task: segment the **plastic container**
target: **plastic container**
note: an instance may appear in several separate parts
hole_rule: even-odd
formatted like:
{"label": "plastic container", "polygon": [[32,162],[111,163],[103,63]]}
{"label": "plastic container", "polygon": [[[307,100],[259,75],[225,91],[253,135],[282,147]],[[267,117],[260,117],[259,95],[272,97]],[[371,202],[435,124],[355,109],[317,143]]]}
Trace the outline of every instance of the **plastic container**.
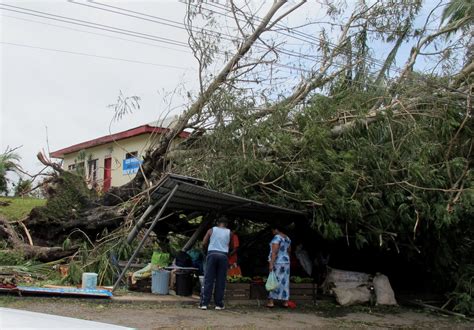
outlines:
{"label": "plastic container", "polygon": [[82,288],[85,289],[96,289],[97,285],[97,280],[98,274],[96,273],[83,273],[82,276]]}
{"label": "plastic container", "polygon": [[154,270],[156,271],[152,271],[152,283],[151,290],[153,294],[167,295],[169,292],[169,286],[170,272],[165,270]]}
{"label": "plastic container", "polygon": [[192,279],[191,273],[187,272],[183,272],[181,273],[177,273],[176,276],[176,294],[180,296],[188,296],[192,295],[193,288]]}

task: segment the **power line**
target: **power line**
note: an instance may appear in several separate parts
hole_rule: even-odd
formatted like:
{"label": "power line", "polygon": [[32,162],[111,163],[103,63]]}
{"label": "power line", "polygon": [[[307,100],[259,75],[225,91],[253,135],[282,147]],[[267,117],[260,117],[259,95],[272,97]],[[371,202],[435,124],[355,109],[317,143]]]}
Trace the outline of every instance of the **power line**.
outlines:
{"label": "power line", "polygon": [[[7,5],[8,6],[18,8],[22,10],[31,11],[35,13],[25,12],[7,8],[0,8],[1,9],[15,12],[28,15],[62,22],[71,24],[78,25],[101,30],[122,34],[129,35],[135,37],[169,44],[169,42],[160,40],[167,38],[163,38],[134,31],[126,30],[95,23],[76,19],[64,16],[56,15],[44,12],[35,11],[30,9]],[[274,64],[283,67],[289,67],[296,70],[300,70],[300,69],[286,65],[280,64]],[[188,45],[183,43],[178,46],[188,47]],[[98,27],[93,25],[105,26],[106,28]],[[218,52],[222,55],[227,55],[223,52]],[[120,30],[120,31],[111,30],[109,28]],[[120,32],[122,31],[127,31],[126,33]],[[151,39],[149,36],[155,37]],[[49,16],[55,16],[53,17],[47,17]],[[306,72],[310,72],[308,69]],[[54,18],[59,17],[61,18]]]}
{"label": "power line", "polygon": [[[327,44],[329,48],[339,48],[340,46],[321,38],[317,38],[308,34],[297,31],[292,31],[287,27],[279,23],[275,25],[275,26],[285,30],[289,30],[290,34],[279,31],[273,30],[273,32],[287,36],[291,38],[299,40],[307,43],[314,44],[313,41],[318,42],[323,42]],[[247,23],[247,20],[235,18],[219,11],[217,11],[201,6],[199,8],[215,14],[221,15],[242,22]],[[382,68],[384,64],[384,62],[367,55],[368,62],[369,62]],[[207,5],[212,6],[218,9],[222,9],[227,12],[229,9],[223,5],[215,3],[206,3]],[[313,59],[322,58],[322,56],[318,56],[304,55],[301,54],[297,57],[309,59]],[[311,40],[307,39],[303,39],[293,36],[291,33],[297,33],[304,35],[310,38]],[[389,71],[401,72],[401,70],[393,65],[386,70]],[[255,15],[250,15],[258,21],[263,21],[263,19]],[[351,54],[346,50],[341,49],[340,53],[348,55]],[[337,63],[332,64],[339,67],[346,66]],[[240,13],[236,13],[236,16],[245,16]],[[286,50],[283,51],[279,50],[281,52],[288,55]],[[321,61],[316,60],[315,63],[321,63]],[[198,5],[189,4],[192,6],[197,7]]]}
{"label": "power line", "polygon": [[183,24],[172,20],[159,17],[126,9],[93,1],[89,1],[90,3],[94,3],[99,5],[129,12],[134,14],[138,14],[142,16],[153,18],[154,19],[150,19],[130,14],[121,13],[121,12],[114,10],[102,8],[89,4],[73,1],[75,0],[68,0],[69,3],[83,6],[113,13],[122,15],[139,19],[168,26],[185,30],[187,29],[181,25]]}
{"label": "power line", "polygon": [[[184,30],[187,30],[184,23],[175,21],[157,16],[143,13],[119,7],[101,3],[96,1],[89,1],[100,6],[112,8],[118,10],[113,10],[99,7],[88,4],[78,2],[71,0],[69,0],[70,3],[84,6],[121,15],[168,26]],[[274,50],[286,55],[299,58],[311,59],[312,60],[316,59],[321,58],[321,56],[301,54],[296,53],[288,50],[275,47]],[[202,28],[202,30],[212,34],[217,37],[231,42],[236,40],[240,41],[244,41],[244,39],[227,34],[210,30],[208,29]],[[267,47],[256,45],[256,47],[267,51]],[[197,30],[190,28],[190,30],[196,32],[201,32]],[[120,11],[128,12],[129,13],[133,13],[133,15],[121,12]],[[160,22],[165,20],[167,23]],[[154,18],[153,19],[145,18],[146,17]],[[145,17],[136,16],[138,15],[144,16]]]}
{"label": "power line", "polygon": [[[117,10],[113,10],[102,8],[88,4],[80,3],[73,0],[69,0],[70,3],[80,5],[86,6],[92,8],[126,16],[159,24],[165,24],[156,20],[156,19],[165,21],[170,23],[174,23],[176,25],[166,24],[165,25],[186,30],[183,23],[159,17],[160,16],[151,15],[119,7],[101,3],[96,1],[90,0],[89,2],[102,6],[112,8]],[[309,59],[317,63],[321,63],[322,56],[298,54],[296,54],[293,52],[275,47],[275,51],[289,56],[293,56],[302,59]],[[278,63],[274,63],[273,66],[296,70],[307,73],[313,73],[313,71],[307,69],[299,68],[289,65]],[[227,34],[222,33],[218,33],[207,29],[202,30],[216,34],[217,34],[221,37],[223,35],[231,38],[221,38],[227,40],[232,41],[236,39],[241,41],[244,39],[236,37],[233,37]],[[128,14],[117,11],[118,10],[149,17],[154,19],[143,18],[139,16],[133,15]],[[260,46],[255,46],[261,49],[268,50],[267,48]],[[218,54],[227,55],[223,52],[218,50]],[[345,66],[335,63],[333,64],[339,67]],[[215,13],[226,16],[224,14],[215,12]]]}
{"label": "power line", "polygon": [[191,52],[180,49],[177,49],[156,44],[154,44],[133,40],[124,38],[116,37],[110,35],[82,30],[54,24],[47,23],[29,19],[12,16],[6,15],[2,15],[2,17],[6,17],[19,20],[45,25],[73,31],[94,35],[101,36],[113,39],[126,41],[150,46],[155,47],[162,49],[167,49],[187,54],[191,54]]}
{"label": "power line", "polygon": [[[288,27],[282,24],[278,23],[274,26],[281,29],[290,31],[287,33],[280,31],[273,31],[275,32],[289,37],[298,40],[309,43],[319,42],[323,42],[327,44],[333,48],[340,47],[336,44],[328,41],[322,38],[318,38],[309,34],[299,31],[295,31]],[[221,4],[215,3],[205,3],[208,5],[217,9],[228,11],[229,9],[225,6]],[[384,62],[378,59],[369,56],[368,58],[373,64],[377,64],[379,67],[383,67]],[[221,12],[218,12],[208,8],[202,6],[200,7],[210,12],[234,19],[233,17]],[[388,70],[390,71],[401,72],[401,69],[393,65]],[[252,15],[252,18],[254,18],[258,21],[262,21],[262,18],[256,15]],[[304,37],[303,39],[297,37],[291,34],[295,34]],[[238,20],[242,22],[246,22],[246,20],[240,19]],[[235,13],[240,16],[244,15],[240,13]],[[198,5],[191,5],[196,7]]]}
{"label": "power line", "polygon": [[[72,24],[80,25],[101,30],[130,35],[134,37],[148,39],[159,42],[164,42],[160,40],[152,39],[145,36],[151,36],[153,35],[149,35],[143,34],[139,32],[121,29],[91,22],[89,22],[68,17],[41,12],[25,8],[18,7],[7,5],[8,6],[18,8],[24,10],[36,12],[46,15],[64,18],[66,20],[45,16],[35,14],[26,12],[22,12],[6,8],[0,8],[1,9],[18,12],[23,14],[30,15]],[[315,73],[311,70],[297,67],[285,64],[277,63],[270,64],[275,67],[279,67],[306,73],[312,74]],[[108,28],[116,29],[133,33],[133,34],[117,32],[117,31],[101,28],[94,26],[89,26],[94,25],[104,26]],[[335,63],[333,65],[341,67],[344,65],[342,65]],[[87,24],[78,23],[73,21],[85,22]],[[161,37],[153,36],[155,38],[166,39]],[[224,55],[227,54],[221,52],[217,52]],[[1,5],[5,4],[0,4]]]}
{"label": "power line", "polygon": [[[25,12],[7,8],[0,8],[1,9],[11,11],[19,13],[38,17],[53,20],[87,27],[102,30],[108,31],[116,33],[129,35],[134,37],[152,40],[152,41],[168,43],[164,41],[147,37],[148,35],[133,31],[125,30],[135,34],[124,33],[117,31],[108,29],[90,25],[97,25],[105,26],[106,25],[98,24],[94,23],[67,17],[37,11],[18,7],[22,10],[33,11],[34,13]],[[282,67],[291,69],[296,70],[301,72],[312,73],[312,71],[307,69],[299,68],[288,65],[276,63],[273,63],[274,66]],[[60,19],[53,17],[43,16],[45,15],[62,17]],[[88,24],[79,23],[74,21],[86,22]],[[226,55],[223,51],[218,53],[222,55]],[[38,12],[42,15],[35,14]],[[8,6],[13,7],[17,7],[8,5]],[[118,30],[123,30],[122,28]],[[110,28],[117,29],[112,27]],[[153,36],[159,38],[159,37]],[[0,4],[1,5],[5,4]]]}
{"label": "power line", "polygon": [[[33,20],[6,15],[1,16],[6,17],[24,21],[60,28],[78,32],[107,37],[113,39],[122,40],[150,46],[155,47],[168,49],[187,54],[192,54],[191,52],[158,45],[148,43],[117,37],[112,36],[104,34],[87,31],[67,27]],[[297,70],[299,71],[305,69],[294,67],[289,65],[281,64],[272,64],[279,67]],[[310,72],[309,70],[306,72]],[[285,72],[288,73],[290,72]]]}
{"label": "power line", "polygon": [[[321,38],[317,38],[309,34],[302,32],[293,30],[283,24],[277,23],[275,26],[285,30],[289,30],[290,34],[284,33],[280,31],[273,31],[276,33],[280,33],[286,35],[290,37],[295,38],[291,33],[296,33],[297,34],[304,35],[315,41],[321,41],[326,43],[334,48],[339,46],[335,44],[325,40]],[[377,59],[371,56],[367,56],[367,61],[378,65],[381,69],[385,65],[385,61]],[[230,11],[226,6],[219,3],[213,2],[206,2],[206,5],[212,6],[215,8],[219,8],[225,11]],[[392,63],[386,71],[393,71],[397,73],[401,73],[405,71]],[[428,83],[432,84],[434,83],[425,77],[421,76],[422,77],[413,77],[418,81],[424,83]],[[214,11],[211,9],[202,6],[200,7],[212,13],[223,15],[229,18],[229,16],[224,13]],[[261,22],[263,19],[256,15],[252,15],[252,17]],[[381,87],[374,84],[366,83],[364,84],[368,86]],[[439,87],[444,87],[444,86],[437,84],[433,84]],[[247,21],[241,19],[240,21],[245,22]],[[346,50],[341,53],[348,53]],[[237,13],[239,15],[244,16],[243,14]],[[190,5],[197,7],[196,5]],[[302,40],[297,38],[295,39]],[[230,18],[234,19],[233,17]]]}
{"label": "power line", "polygon": [[182,47],[188,48],[188,45],[186,43],[177,41],[170,39],[157,36],[134,31],[96,23],[68,17],[34,10],[22,7],[15,6],[3,4],[0,4],[0,6],[4,6],[13,8],[15,9],[5,8],[0,8],[0,9],[39,17],[63,22],[87,27],[96,29],[103,30],[115,33],[123,34],[135,37],[139,37],[155,41],[169,44]]}
{"label": "power line", "polygon": [[176,69],[185,70],[189,70],[190,68],[181,67],[172,65],[161,64],[141,61],[135,60],[126,59],[114,57],[104,56],[86,53],[72,51],[57,49],[41,47],[23,44],[13,43],[8,42],[0,41],[1,44],[27,48],[43,50],[69,54],[76,55],[105,59],[141,64],[150,65],[160,67]]}

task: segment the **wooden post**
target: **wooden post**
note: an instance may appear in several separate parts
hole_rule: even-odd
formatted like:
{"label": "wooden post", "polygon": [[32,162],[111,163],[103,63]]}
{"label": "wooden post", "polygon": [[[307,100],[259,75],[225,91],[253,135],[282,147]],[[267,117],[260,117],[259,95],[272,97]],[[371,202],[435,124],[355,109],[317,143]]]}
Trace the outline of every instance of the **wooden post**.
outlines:
{"label": "wooden post", "polygon": [[169,192],[161,198],[155,203],[151,205],[148,206],[148,207],[130,232],[127,237],[127,244],[130,244],[136,236],[144,224],[146,219],[153,210],[158,206],[169,196],[170,192]]}
{"label": "wooden post", "polygon": [[201,223],[199,226],[181,250],[181,251],[185,252],[189,250],[195,243],[198,238],[205,229],[209,224],[210,223],[212,218],[210,217],[206,217]]}
{"label": "wooden post", "polygon": [[149,235],[154,228],[157,222],[159,221],[162,214],[166,208],[169,202],[177,190],[180,184],[176,184],[169,194],[165,202],[156,216],[149,229],[145,232],[144,236],[137,247],[119,276],[113,287],[112,292],[116,290],[125,274],[128,269],[133,261],[140,251]]}

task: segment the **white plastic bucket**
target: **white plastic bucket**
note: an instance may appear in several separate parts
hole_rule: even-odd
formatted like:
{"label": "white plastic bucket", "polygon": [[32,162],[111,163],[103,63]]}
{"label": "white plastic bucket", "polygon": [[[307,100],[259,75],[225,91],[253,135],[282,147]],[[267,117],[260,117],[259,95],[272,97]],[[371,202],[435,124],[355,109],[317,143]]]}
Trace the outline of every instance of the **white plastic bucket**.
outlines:
{"label": "white plastic bucket", "polygon": [[96,273],[83,273],[82,276],[82,288],[85,289],[96,289],[97,285],[97,280],[98,274]]}

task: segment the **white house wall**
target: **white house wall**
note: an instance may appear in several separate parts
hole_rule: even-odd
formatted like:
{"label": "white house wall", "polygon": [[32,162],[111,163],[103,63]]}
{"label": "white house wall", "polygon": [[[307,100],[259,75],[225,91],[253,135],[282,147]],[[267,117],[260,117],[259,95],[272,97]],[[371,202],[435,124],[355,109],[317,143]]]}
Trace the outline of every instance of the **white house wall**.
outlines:
{"label": "white house wall", "polygon": [[[143,159],[143,156],[150,145],[150,133],[140,135],[86,149],[84,149],[86,156],[84,161],[86,174],[87,179],[89,176],[87,162],[90,160],[98,159],[97,182],[101,187],[104,179],[104,160],[109,157],[112,158],[111,186],[120,186],[130,181],[136,174],[124,174],[122,166],[127,153],[138,152],[138,159]],[[63,167],[66,171],[69,167],[69,165],[75,164],[77,157],[81,151],[76,152],[64,155]]]}

